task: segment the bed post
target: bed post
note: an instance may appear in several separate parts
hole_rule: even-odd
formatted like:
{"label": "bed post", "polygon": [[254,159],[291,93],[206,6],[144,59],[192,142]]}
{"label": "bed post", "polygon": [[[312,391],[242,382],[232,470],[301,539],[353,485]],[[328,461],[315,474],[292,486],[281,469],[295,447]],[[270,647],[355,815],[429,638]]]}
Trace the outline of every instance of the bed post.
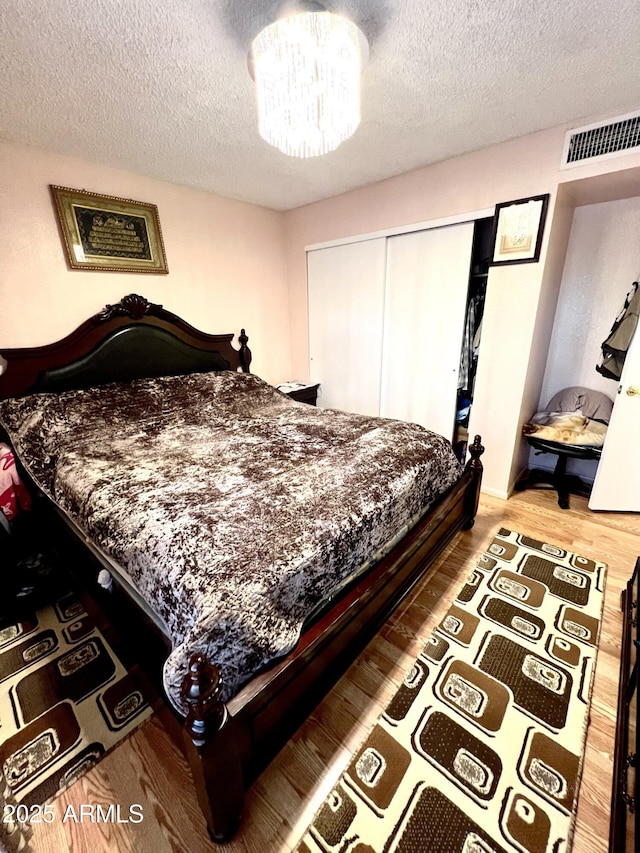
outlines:
{"label": "bed post", "polygon": [[222,691],[222,680],[219,670],[209,662],[204,654],[195,654],[191,657],[188,672],[182,682],[181,696],[188,709],[183,732],[189,762],[194,780],[199,803],[206,819],[210,837],[216,842],[222,842],[230,838],[240,822],[244,793],[241,765],[233,720],[220,696]]}
{"label": "bed post", "polygon": [[251,351],[247,345],[248,339],[244,328],[242,328],[239,338],[240,348],[240,360],[242,371],[249,373],[252,356]]}
{"label": "bed post", "polygon": [[481,437],[476,435],[472,444],[468,447],[470,458],[464,470],[471,472],[473,478],[465,494],[465,508],[468,519],[464,526],[464,529],[469,529],[473,526],[478,507],[482,477],[483,467],[480,457],[484,453],[485,449],[481,442]]}

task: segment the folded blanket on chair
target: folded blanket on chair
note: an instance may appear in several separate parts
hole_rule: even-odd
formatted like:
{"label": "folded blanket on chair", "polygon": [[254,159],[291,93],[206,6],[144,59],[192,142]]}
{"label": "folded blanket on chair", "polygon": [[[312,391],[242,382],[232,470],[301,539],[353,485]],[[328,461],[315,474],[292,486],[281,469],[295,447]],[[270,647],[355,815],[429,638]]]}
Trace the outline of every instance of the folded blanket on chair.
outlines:
{"label": "folded blanket on chair", "polygon": [[523,427],[523,435],[533,438],[574,445],[602,447],[607,431],[607,425],[599,421],[575,413],[559,412],[538,412]]}

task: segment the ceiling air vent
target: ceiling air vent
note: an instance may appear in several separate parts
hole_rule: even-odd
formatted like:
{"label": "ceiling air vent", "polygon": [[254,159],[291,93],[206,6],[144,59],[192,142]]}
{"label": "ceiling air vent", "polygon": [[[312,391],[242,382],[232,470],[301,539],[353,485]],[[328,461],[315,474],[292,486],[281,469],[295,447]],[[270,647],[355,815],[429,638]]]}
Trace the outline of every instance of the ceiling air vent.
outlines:
{"label": "ceiling air vent", "polygon": [[566,135],[562,164],[562,169],[596,159],[601,159],[635,151],[640,151],[640,110],[639,112],[580,128],[570,130]]}

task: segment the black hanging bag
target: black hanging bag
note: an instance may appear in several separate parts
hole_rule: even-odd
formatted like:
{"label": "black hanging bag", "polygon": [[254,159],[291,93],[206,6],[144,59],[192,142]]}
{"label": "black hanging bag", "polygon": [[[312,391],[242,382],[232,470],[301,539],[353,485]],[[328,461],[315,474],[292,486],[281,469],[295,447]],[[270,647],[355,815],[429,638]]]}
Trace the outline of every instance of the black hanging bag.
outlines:
{"label": "black hanging bag", "polygon": [[637,327],[640,308],[640,292],[639,283],[636,281],[627,295],[625,302],[615,321],[607,338],[602,344],[602,356],[595,370],[605,377],[619,381],[629,345]]}

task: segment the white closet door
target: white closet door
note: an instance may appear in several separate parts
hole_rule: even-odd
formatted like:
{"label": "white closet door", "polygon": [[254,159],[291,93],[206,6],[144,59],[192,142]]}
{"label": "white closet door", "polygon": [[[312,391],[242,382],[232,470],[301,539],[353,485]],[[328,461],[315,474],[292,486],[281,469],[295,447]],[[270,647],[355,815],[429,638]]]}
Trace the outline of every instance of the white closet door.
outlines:
{"label": "white closet door", "polygon": [[318,399],[319,406],[372,415],[379,415],[383,322],[386,245],[385,237],[310,251],[307,256],[309,327],[310,381],[321,383],[321,395]]}
{"label": "white closet door", "polygon": [[462,341],[466,317],[466,308],[474,225],[470,222],[450,226],[405,234],[388,238],[384,336],[380,415],[418,423],[451,439],[453,434],[457,396],[457,385]]}
{"label": "white closet door", "polygon": [[591,510],[625,511],[640,512],[640,445],[638,441],[638,425],[640,421],[640,331],[636,330],[629,347],[624,363],[620,382],[602,452],[588,506]]}

